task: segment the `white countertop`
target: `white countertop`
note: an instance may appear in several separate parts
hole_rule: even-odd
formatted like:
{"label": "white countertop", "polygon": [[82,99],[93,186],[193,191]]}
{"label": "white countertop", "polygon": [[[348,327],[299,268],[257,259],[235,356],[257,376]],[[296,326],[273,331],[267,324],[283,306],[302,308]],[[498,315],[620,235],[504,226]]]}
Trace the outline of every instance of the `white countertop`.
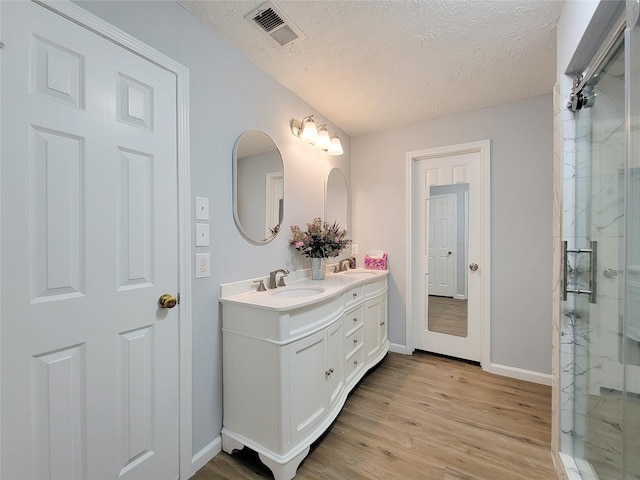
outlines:
{"label": "white countertop", "polygon": [[[358,285],[367,283],[388,275],[388,270],[371,270],[358,268],[338,273],[327,273],[324,280],[314,280],[307,278],[294,281],[284,287],[280,287],[261,292],[256,291],[257,285],[252,286],[252,290],[239,293],[234,292],[240,289],[231,284],[226,284],[232,287],[225,289],[225,285],[221,285],[221,295],[219,299],[220,303],[236,304],[277,311],[290,310],[326,300]],[[304,296],[284,296],[307,293],[302,290],[317,290],[317,293]],[[246,282],[236,282],[236,285],[250,285],[251,281]],[[230,293],[225,295],[225,291]]]}

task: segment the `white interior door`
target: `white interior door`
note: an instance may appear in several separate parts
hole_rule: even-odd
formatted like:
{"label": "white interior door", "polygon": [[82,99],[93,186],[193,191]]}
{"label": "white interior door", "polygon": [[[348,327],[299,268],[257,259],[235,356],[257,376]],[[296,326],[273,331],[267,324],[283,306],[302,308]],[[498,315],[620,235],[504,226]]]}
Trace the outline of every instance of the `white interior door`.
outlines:
{"label": "white interior door", "polygon": [[[481,150],[462,147],[459,153],[453,146],[450,153],[425,151],[424,158],[416,158],[412,160],[413,197],[412,202],[413,229],[412,238],[412,282],[414,345],[416,349],[477,361],[481,361],[484,318],[484,275],[487,270],[483,264],[485,247],[484,216],[484,187]],[[431,269],[435,268],[436,278],[441,276],[434,261],[429,260],[435,254],[429,246],[433,228],[432,213],[436,220],[440,217],[432,207],[436,205],[442,206],[440,199],[431,197],[430,187],[468,183],[469,199],[468,226],[468,260],[470,264],[467,268],[468,309],[466,309],[466,334],[458,336],[429,329],[429,295],[435,293],[431,286]],[[445,227],[438,230],[449,232],[452,227]],[[443,254],[456,251],[447,249]],[[442,292],[435,286],[435,292]],[[433,283],[441,282],[437,279]]]}
{"label": "white interior door", "polygon": [[452,195],[432,195],[428,200],[428,253],[428,263],[427,288],[430,295],[454,297],[455,224],[456,197]]}
{"label": "white interior door", "polygon": [[1,202],[2,260],[1,295],[1,437],[2,479],[76,479],[85,478],[174,479],[178,477],[178,309],[160,309],[157,300],[162,293],[177,295],[178,273],[177,206],[176,80],[175,75],[33,2],[2,2],[2,102]]}

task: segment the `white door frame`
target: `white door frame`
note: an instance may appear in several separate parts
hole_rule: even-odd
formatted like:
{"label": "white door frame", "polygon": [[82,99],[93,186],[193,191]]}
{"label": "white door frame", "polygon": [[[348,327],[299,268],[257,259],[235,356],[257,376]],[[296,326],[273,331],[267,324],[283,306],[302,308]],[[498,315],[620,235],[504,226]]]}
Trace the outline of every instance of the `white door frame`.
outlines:
{"label": "white door frame", "polygon": [[189,138],[189,72],[187,68],[99,18],[67,0],[35,0],[33,1],[92,31],[112,42],[169,71],[176,75],[177,95],[177,147],[178,191],[178,234],[179,250],[178,254],[179,276],[178,280],[180,300],[179,323],[179,416],[179,458],[180,478],[189,478],[192,474],[192,404],[191,321],[191,239],[190,216],[190,161]]}
{"label": "white door frame", "polygon": [[489,368],[491,356],[490,347],[490,224],[490,140],[480,141],[414,151],[406,153],[406,223],[407,227],[406,244],[406,329],[405,333],[406,353],[411,354],[415,349],[413,307],[413,270],[412,265],[413,253],[413,226],[414,168],[415,162],[427,160],[431,158],[437,158],[468,153],[479,153],[481,165],[481,177],[483,185],[481,189],[482,215],[481,222],[484,241],[484,249],[481,253],[484,274],[482,283],[481,308],[483,312],[481,330],[481,365],[483,369]]}

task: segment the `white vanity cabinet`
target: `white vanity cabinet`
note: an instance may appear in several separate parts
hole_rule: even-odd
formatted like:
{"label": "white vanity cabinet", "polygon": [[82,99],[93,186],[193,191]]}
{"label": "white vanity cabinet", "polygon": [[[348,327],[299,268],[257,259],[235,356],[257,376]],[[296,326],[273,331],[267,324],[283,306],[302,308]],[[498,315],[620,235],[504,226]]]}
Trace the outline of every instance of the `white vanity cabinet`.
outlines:
{"label": "white vanity cabinet", "polygon": [[[221,448],[228,453],[246,446],[256,451],[262,460],[272,471],[276,480],[289,480],[294,477],[299,464],[308,453],[310,444],[321,436],[339,414],[349,393],[366,372],[384,358],[389,348],[386,322],[387,272],[353,271],[329,276],[322,282],[303,280],[287,287],[266,291],[225,295],[225,285],[221,287],[223,334],[223,378],[224,412]],[[317,294],[297,297],[298,293],[313,292],[317,288]]]}
{"label": "white vanity cabinet", "polygon": [[341,318],[327,329],[297,341],[286,347],[286,356],[284,364],[285,377],[291,384],[284,390],[289,391],[291,427],[290,437],[292,442],[296,442],[314,429],[339,398],[344,386],[344,365],[342,360],[344,348],[343,322]]}
{"label": "white vanity cabinet", "polygon": [[364,305],[364,326],[366,342],[365,361],[369,360],[376,357],[387,341],[387,318],[386,295],[380,296],[373,299],[366,301]]}

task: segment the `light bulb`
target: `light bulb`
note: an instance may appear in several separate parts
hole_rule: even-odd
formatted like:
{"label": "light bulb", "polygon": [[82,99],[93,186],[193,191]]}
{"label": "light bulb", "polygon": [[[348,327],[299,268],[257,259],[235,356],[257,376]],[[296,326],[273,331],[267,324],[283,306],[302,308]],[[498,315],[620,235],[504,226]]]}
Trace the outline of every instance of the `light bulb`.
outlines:
{"label": "light bulb", "polygon": [[344,153],[342,148],[341,143],[337,135],[333,134],[332,136],[331,134],[331,144],[327,150],[327,154],[332,155],[341,155]]}
{"label": "light bulb", "polygon": [[331,143],[331,139],[330,138],[329,133],[326,128],[326,126],[320,126],[318,129],[318,138],[315,143],[316,147],[321,149],[326,150],[330,147]]}
{"label": "light bulb", "polygon": [[318,138],[318,131],[311,115],[302,119],[302,132],[300,135],[300,139],[306,142],[311,143],[315,143]]}

